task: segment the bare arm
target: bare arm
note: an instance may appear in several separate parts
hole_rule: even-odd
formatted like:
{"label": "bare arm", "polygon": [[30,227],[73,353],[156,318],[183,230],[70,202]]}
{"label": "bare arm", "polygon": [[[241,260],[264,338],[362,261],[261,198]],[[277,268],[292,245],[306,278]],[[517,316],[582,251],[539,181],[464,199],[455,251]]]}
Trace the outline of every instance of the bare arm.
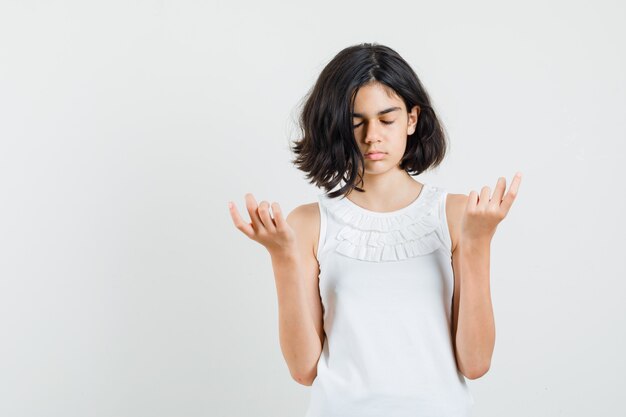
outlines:
{"label": "bare arm", "polygon": [[270,254],[274,273],[279,309],[279,333],[281,350],[289,368],[292,378],[303,385],[311,385],[316,376],[317,363],[321,354],[323,342],[323,326],[322,309],[318,284],[319,267],[313,249],[314,236],[318,230],[319,216],[317,204],[302,205],[293,210],[285,220],[277,203],[272,204],[274,219],[269,216],[269,204],[263,201],[257,206],[252,194],[246,199],[246,204],[252,220],[252,225],[245,225],[234,208],[231,208],[235,225],[251,238],[264,245]]}
{"label": "bare arm", "polygon": [[469,379],[477,379],[486,373],[489,369],[495,342],[495,324],[491,302],[489,283],[489,250],[485,251],[465,240],[460,239],[460,224],[464,209],[467,203],[467,196],[463,194],[458,194],[449,196],[448,215],[450,230],[454,233],[452,259],[454,278],[454,289],[452,319],[452,334],[457,365],[462,374]]}
{"label": "bare arm", "polygon": [[315,240],[313,236],[319,223],[319,214],[316,204],[298,206],[287,217],[288,224],[296,231],[297,241],[297,252],[284,256],[272,256],[278,297],[280,342],[282,351],[293,378],[298,382],[305,385],[311,385],[317,374],[316,369],[324,341],[322,310],[318,284],[319,266],[313,250]]}
{"label": "bare arm", "polygon": [[279,329],[281,350],[290,370],[293,379],[304,385],[311,385],[316,376],[316,369],[322,348],[322,342],[308,298],[307,288],[299,265],[302,261],[297,254],[292,257],[273,256],[272,261],[275,277],[279,308]]}
{"label": "bare arm", "polygon": [[489,242],[478,242],[460,241],[453,255],[453,262],[457,278],[460,282],[461,292],[457,298],[454,330],[457,360],[460,368],[465,376],[471,379],[479,378],[487,372],[490,366],[495,344],[495,324],[490,291],[489,273],[490,253]]}
{"label": "bare arm", "polygon": [[490,243],[498,225],[506,216],[516,198],[521,180],[521,173],[517,172],[512,181],[509,191],[504,195],[507,180],[500,176],[492,195],[490,187],[484,186],[479,193],[473,191],[468,195],[462,194],[452,210],[456,244],[452,256],[455,281],[453,316],[453,335],[457,360],[461,372],[473,380],[485,374],[490,366],[495,343],[495,323],[490,292]]}

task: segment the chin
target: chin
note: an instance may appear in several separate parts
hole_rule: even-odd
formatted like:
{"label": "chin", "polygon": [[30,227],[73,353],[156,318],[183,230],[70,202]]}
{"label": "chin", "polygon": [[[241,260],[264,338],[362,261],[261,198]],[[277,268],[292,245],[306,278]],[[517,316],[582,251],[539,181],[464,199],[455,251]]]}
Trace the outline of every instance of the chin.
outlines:
{"label": "chin", "polygon": [[390,167],[386,166],[379,166],[375,168],[371,168],[366,167],[364,171],[365,174],[375,175],[384,173],[389,171]]}

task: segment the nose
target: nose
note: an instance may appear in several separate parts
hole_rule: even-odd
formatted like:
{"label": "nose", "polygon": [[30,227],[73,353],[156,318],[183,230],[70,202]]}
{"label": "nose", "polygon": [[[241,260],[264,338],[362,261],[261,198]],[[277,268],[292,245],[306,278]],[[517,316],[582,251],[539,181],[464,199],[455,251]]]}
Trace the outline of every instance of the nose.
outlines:
{"label": "nose", "polygon": [[372,123],[370,122],[364,126],[366,130],[365,137],[365,141],[366,143],[377,142],[381,140],[381,135],[380,131],[382,128],[382,126],[377,126],[376,123]]}

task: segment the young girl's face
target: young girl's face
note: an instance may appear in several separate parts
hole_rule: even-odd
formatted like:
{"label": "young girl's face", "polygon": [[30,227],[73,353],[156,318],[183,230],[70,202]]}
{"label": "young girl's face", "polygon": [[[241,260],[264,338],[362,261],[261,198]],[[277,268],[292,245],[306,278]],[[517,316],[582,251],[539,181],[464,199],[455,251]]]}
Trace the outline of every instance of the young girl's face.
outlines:
{"label": "young girl's face", "polygon": [[[406,149],[407,136],[414,133],[416,127],[419,110],[419,106],[414,106],[411,112],[407,113],[404,101],[395,94],[390,97],[388,92],[381,83],[376,82],[361,86],[356,95],[352,115],[354,134],[357,143],[365,159],[365,172],[372,174],[382,173],[398,166]],[[366,155],[373,151],[380,151],[380,154]]]}

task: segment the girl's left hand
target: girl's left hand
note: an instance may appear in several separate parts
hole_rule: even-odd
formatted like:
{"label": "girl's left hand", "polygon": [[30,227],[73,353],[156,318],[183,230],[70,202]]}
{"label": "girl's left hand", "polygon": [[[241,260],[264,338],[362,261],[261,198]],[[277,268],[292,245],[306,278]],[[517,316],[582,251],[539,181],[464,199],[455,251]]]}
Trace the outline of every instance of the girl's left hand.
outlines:
{"label": "girl's left hand", "polygon": [[490,188],[486,186],[482,188],[480,195],[476,192],[472,190],[469,195],[469,198],[462,218],[461,227],[461,240],[472,241],[490,241],[495,233],[497,225],[505,218],[516,198],[521,180],[521,173],[517,172],[506,195],[503,197],[506,186],[506,180],[503,176],[499,178],[493,195],[490,200]]}

